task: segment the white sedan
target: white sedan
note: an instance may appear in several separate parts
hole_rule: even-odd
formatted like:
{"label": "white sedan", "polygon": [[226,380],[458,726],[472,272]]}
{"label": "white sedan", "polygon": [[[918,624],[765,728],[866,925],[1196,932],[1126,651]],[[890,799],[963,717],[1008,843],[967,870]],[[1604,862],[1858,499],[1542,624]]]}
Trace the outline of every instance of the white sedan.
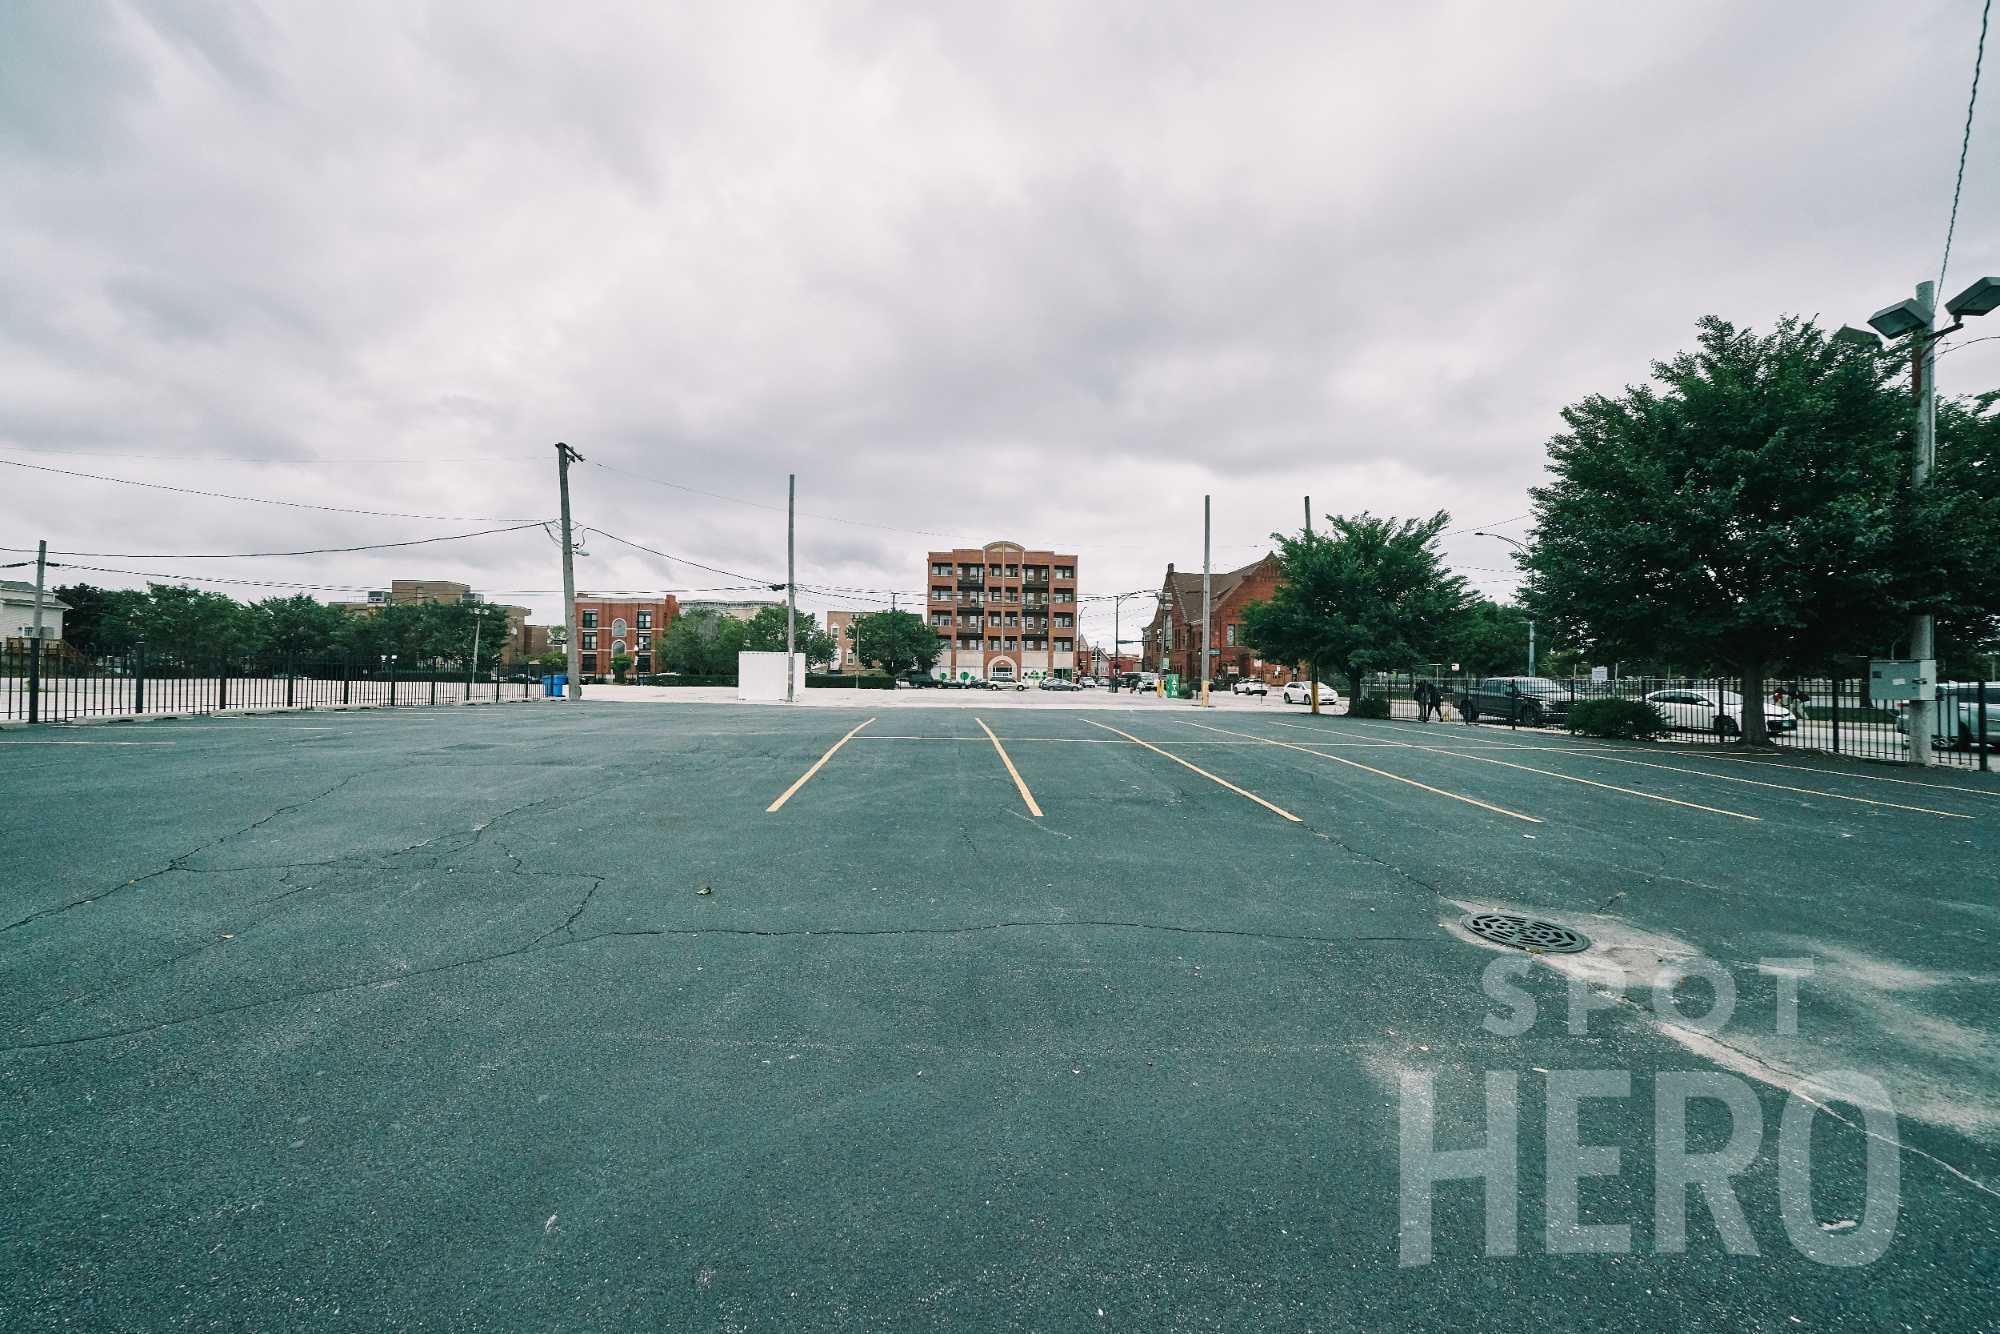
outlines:
{"label": "white sedan", "polygon": [[[1685,688],[1656,691],[1644,697],[1662,714],[1670,728],[1680,731],[1711,731],[1721,736],[1741,736],[1743,700],[1738,692],[1706,688]],[[1772,735],[1798,731],[1800,720],[1790,710],[1768,702],[1763,707],[1766,730]]]}
{"label": "white sedan", "polygon": [[1261,679],[1253,678],[1244,678],[1231,683],[1231,692],[1235,694],[1264,696],[1268,694],[1267,686]]}
{"label": "white sedan", "polygon": [[[1295,680],[1285,685],[1282,694],[1283,703],[1309,704],[1311,700],[1311,684],[1303,680]],[[1318,684],[1319,702],[1322,707],[1339,705],[1341,701],[1337,691],[1324,682]]]}

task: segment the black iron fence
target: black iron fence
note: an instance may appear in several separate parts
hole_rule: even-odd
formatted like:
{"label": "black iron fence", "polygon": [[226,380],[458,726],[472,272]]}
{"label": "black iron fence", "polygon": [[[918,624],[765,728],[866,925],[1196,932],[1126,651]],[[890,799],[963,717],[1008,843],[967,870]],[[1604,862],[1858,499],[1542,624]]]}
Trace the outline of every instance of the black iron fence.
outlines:
{"label": "black iron fence", "polygon": [[393,659],[323,658],[297,660],[275,655],[197,659],[148,654],[143,646],[128,654],[95,657],[38,652],[31,641],[0,656],[0,719],[40,723],[99,717],[203,713],[284,708],[413,707],[530,700],[547,695],[540,668],[505,669],[477,678],[448,664],[403,664]]}
{"label": "black iron fence", "polygon": [[[1654,705],[1670,729],[1666,741],[1696,746],[1740,742],[1745,704],[1739,679],[1626,677],[1616,679],[1442,676],[1419,673],[1379,673],[1368,680],[1366,693],[1388,700],[1392,718],[1418,718],[1418,683],[1434,685],[1445,704],[1444,721],[1513,727],[1567,729],[1569,709],[1577,702],[1596,699],[1636,699]],[[1866,674],[1785,679],[1767,682],[1762,695],[1768,738],[1780,747],[1903,762],[1909,762],[1909,705],[1871,698]],[[2000,682],[1942,682],[1933,708],[1933,757],[1938,764],[1989,769],[2000,740]]]}

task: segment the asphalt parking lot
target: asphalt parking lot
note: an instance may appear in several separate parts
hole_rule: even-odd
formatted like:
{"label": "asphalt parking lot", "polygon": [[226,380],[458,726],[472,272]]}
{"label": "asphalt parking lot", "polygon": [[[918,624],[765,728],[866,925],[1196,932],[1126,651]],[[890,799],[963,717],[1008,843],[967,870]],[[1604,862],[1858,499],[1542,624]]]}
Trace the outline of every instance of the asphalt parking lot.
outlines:
{"label": "asphalt parking lot", "polygon": [[[1691,1328],[1993,1329],[2000,1230],[1999,784],[1968,776],[1267,711],[786,708],[589,702],[499,709],[231,717],[1,734],[0,1120],[7,1226],[0,1252],[0,1325],[13,1328]],[[1679,1249],[1659,1222],[1660,1096],[1684,1072],[1740,1080],[1762,1138],[1733,1181],[1753,1255],[1694,1188]],[[1479,1182],[1435,1187],[1429,1253],[1413,1259],[1406,1199],[1413,1088],[1425,1086],[1438,1150],[1482,1144],[1496,1075],[1517,1091],[1513,1246],[1496,1250]],[[1630,1092],[1584,1101],[1576,1133],[1620,1158],[1581,1182],[1578,1218],[1554,1207],[1550,1141],[1569,1131],[1550,1088],[1575,1071],[1624,1072]],[[1591,938],[1581,954],[1525,956],[1477,941],[1461,923],[1480,910],[1545,917]],[[1885,1160],[1899,1192],[1884,1253],[1852,1268],[1826,1263],[1844,1234],[1878,1224]],[[1688,1105],[1688,1143],[1718,1150],[1732,1126],[1717,1100]],[[1630,1225],[1622,1248],[1560,1254],[1597,1223]],[[1735,992],[1733,1022],[1699,1032],[1720,971]],[[1509,1037],[1486,1022],[1528,999],[1539,1017]],[[1505,1004],[1482,984],[1498,958],[1520,965]],[[1783,1202],[1808,1167],[1807,1214]],[[1803,1099],[1805,1139],[1779,1139]]]}

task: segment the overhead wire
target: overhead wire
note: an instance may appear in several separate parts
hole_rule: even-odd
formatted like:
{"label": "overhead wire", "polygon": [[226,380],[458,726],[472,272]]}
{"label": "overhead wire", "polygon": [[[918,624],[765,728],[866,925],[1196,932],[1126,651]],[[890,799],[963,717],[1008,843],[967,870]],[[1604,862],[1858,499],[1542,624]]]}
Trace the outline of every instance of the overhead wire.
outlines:
{"label": "overhead wire", "polygon": [[335,513],[422,520],[516,524],[538,523],[543,521],[509,517],[428,514],[381,511],[231,494],[89,473],[24,462],[0,457],[0,465],[53,474],[209,498]]}
{"label": "overhead wire", "polygon": [[1988,29],[1992,0],[1985,0],[1982,10],[1970,91],[1945,241],[1936,291],[1941,299],[1944,289],[1944,280],[1948,266],[1967,161],[1980,81],[1984,46]]}
{"label": "overhead wire", "polygon": [[[83,551],[49,551],[49,555],[133,560],[274,558],[348,553],[399,548],[465,540],[478,537],[544,527],[551,520],[538,520],[466,533],[400,541],[301,550],[219,553],[114,553]],[[31,551],[35,548],[0,546],[0,551],[17,552]]]}

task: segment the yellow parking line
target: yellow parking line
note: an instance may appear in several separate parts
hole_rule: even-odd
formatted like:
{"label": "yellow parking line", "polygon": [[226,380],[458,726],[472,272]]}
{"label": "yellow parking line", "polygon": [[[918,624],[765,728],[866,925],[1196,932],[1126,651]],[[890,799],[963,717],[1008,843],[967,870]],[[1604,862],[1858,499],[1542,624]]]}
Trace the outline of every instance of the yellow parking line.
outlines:
{"label": "yellow parking line", "polygon": [[1043,812],[1032,795],[1028,787],[998,738],[984,722],[982,718],[975,717],[975,720],[989,738],[1015,784],[1020,795],[1032,816],[1041,817]]}
{"label": "yellow parking line", "polygon": [[852,729],[835,743],[813,765],[767,808],[767,813],[775,813],[823,767],[841,747],[876,719],[871,717]]}
{"label": "yellow parking line", "polygon": [[1091,724],[1102,728],[1165,757],[1294,823],[1303,823],[1300,817],[1177,756],[1135,736],[1091,719],[1084,719]]}
{"label": "yellow parking line", "polygon": [[1441,796],[1460,801],[1494,813],[1531,823],[1544,823],[1538,818],[1487,803],[1471,797],[1439,788],[1338,756],[1294,744],[1177,719],[1186,725],[1248,738],[1267,744],[1297,751],[1349,766]]}

